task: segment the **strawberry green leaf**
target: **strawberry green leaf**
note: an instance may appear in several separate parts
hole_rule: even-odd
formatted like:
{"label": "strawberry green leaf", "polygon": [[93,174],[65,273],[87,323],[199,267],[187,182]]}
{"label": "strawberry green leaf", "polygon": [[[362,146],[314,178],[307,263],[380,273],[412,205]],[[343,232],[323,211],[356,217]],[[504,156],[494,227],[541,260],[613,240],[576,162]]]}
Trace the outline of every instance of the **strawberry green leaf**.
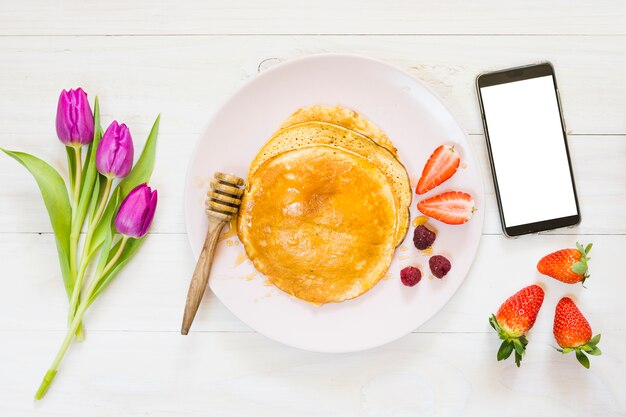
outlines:
{"label": "strawberry green leaf", "polygon": [[598,334],[591,338],[587,344],[590,345],[594,346],[598,344],[601,338],[601,334]]}
{"label": "strawberry green leaf", "polygon": [[525,352],[525,348],[521,341],[518,339],[512,339],[512,340],[516,354],[523,356],[524,352]]}
{"label": "strawberry green leaf", "polygon": [[582,262],[579,261],[579,262],[574,263],[571,268],[573,272],[574,272],[577,274],[585,274],[587,271],[587,267],[586,263]]}
{"label": "strawberry green leaf", "polygon": [[569,348],[565,348],[563,349],[556,349],[559,351],[563,353],[564,354],[566,354],[574,350],[575,349]]}
{"label": "strawberry green leaf", "polygon": [[576,350],[576,357],[579,363],[586,368],[589,369],[590,365],[590,363],[588,357],[580,350]]}
{"label": "strawberry green leaf", "polygon": [[63,279],[68,297],[71,297],[74,284],[73,279],[70,273],[69,262],[69,241],[71,222],[71,208],[66,185],[60,174],[51,166],[44,161],[36,157],[26,153],[10,151],[2,149],[8,155],[13,158],[21,164],[32,174],[40,189],[50,220],[55,235],[58,254]]}
{"label": "strawberry green leaf", "polygon": [[515,362],[517,367],[519,368],[521,363],[522,358],[522,354],[520,354],[516,349],[515,354]]}
{"label": "strawberry green leaf", "polygon": [[576,242],[576,247],[581,254],[584,254],[585,252],[583,245],[578,242]]}
{"label": "strawberry green leaf", "polygon": [[594,244],[590,243],[586,246],[585,250],[585,254],[588,254],[590,251],[593,245]]}
{"label": "strawberry green leaf", "polygon": [[513,343],[509,340],[505,340],[501,345],[497,353],[497,360],[500,361],[506,359],[510,356],[514,349],[514,347]]}
{"label": "strawberry green leaf", "polygon": [[489,323],[493,329],[497,331],[498,332],[500,332],[500,326],[499,326],[495,317],[495,315],[492,315],[489,319]]}
{"label": "strawberry green leaf", "polygon": [[590,355],[596,356],[600,356],[602,352],[601,351],[597,346],[593,346],[592,349],[592,350],[586,352]]}

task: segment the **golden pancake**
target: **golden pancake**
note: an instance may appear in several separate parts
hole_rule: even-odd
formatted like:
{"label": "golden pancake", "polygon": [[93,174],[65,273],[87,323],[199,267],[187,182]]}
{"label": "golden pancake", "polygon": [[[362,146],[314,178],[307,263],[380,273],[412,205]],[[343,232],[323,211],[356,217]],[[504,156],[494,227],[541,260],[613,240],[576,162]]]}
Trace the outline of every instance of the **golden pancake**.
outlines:
{"label": "golden pancake", "polygon": [[294,113],[281,125],[280,130],[297,124],[314,121],[331,123],[338,125],[366,136],[379,145],[384,147],[397,157],[397,151],[393,144],[384,132],[377,126],[353,110],[338,105],[334,106],[324,106],[319,104],[304,108],[299,109]]}
{"label": "golden pancake", "polygon": [[374,286],[385,274],[392,260],[395,245],[396,211],[392,189],[383,172],[368,160],[354,153],[330,146],[318,145],[303,147],[278,154],[261,165],[249,179],[238,216],[238,234],[247,254],[258,271],[267,276],[274,285],[297,298],[318,304],[341,301],[357,297]]}
{"label": "golden pancake", "polygon": [[248,176],[248,182],[260,166],[269,159],[283,152],[302,147],[320,144],[338,147],[355,153],[367,159],[382,171],[391,185],[397,210],[397,227],[395,235],[395,246],[401,245],[409,227],[409,208],[412,197],[412,191],[409,178],[405,168],[388,150],[376,144],[370,139],[351,130],[333,124],[321,122],[308,122],[291,126],[276,133],[260,150],[250,165]]}

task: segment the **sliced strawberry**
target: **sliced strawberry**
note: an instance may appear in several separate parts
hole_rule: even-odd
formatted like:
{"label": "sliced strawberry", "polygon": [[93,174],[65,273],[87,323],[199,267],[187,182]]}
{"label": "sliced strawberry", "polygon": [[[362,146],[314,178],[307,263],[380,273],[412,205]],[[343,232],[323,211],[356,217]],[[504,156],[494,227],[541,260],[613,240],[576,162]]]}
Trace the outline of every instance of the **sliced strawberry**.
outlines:
{"label": "sliced strawberry", "polygon": [[449,191],[421,201],[417,205],[419,211],[428,216],[447,224],[457,225],[465,223],[469,221],[476,209],[471,195],[458,191]]}
{"label": "sliced strawberry", "polygon": [[424,168],[416,189],[417,194],[423,194],[436,187],[453,176],[459,167],[460,161],[460,156],[453,146],[447,145],[441,145],[431,155]]}

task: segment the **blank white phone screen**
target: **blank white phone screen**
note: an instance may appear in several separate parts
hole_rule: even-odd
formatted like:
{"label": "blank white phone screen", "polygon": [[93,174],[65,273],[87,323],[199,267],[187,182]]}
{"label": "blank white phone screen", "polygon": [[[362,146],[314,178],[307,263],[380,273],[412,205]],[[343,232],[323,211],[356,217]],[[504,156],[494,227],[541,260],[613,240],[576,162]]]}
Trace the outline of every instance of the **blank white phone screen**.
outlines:
{"label": "blank white phone screen", "polygon": [[543,76],[535,78],[480,88],[493,161],[495,168],[505,225],[509,227],[576,215],[577,211],[573,184],[571,178],[555,90],[552,76]]}

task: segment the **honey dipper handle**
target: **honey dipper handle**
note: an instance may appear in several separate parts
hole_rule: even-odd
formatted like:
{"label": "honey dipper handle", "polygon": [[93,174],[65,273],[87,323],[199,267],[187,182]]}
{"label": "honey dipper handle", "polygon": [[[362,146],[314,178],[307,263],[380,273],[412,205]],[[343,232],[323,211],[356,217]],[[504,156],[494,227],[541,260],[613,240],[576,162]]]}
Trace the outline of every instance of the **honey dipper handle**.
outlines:
{"label": "honey dipper handle", "polygon": [[188,291],[181,331],[181,335],[187,335],[195,316],[207,285],[216,246],[223,227],[227,222],[225,219],[221,219],[208,215],[209,226],[202,251],[197,262]]}

